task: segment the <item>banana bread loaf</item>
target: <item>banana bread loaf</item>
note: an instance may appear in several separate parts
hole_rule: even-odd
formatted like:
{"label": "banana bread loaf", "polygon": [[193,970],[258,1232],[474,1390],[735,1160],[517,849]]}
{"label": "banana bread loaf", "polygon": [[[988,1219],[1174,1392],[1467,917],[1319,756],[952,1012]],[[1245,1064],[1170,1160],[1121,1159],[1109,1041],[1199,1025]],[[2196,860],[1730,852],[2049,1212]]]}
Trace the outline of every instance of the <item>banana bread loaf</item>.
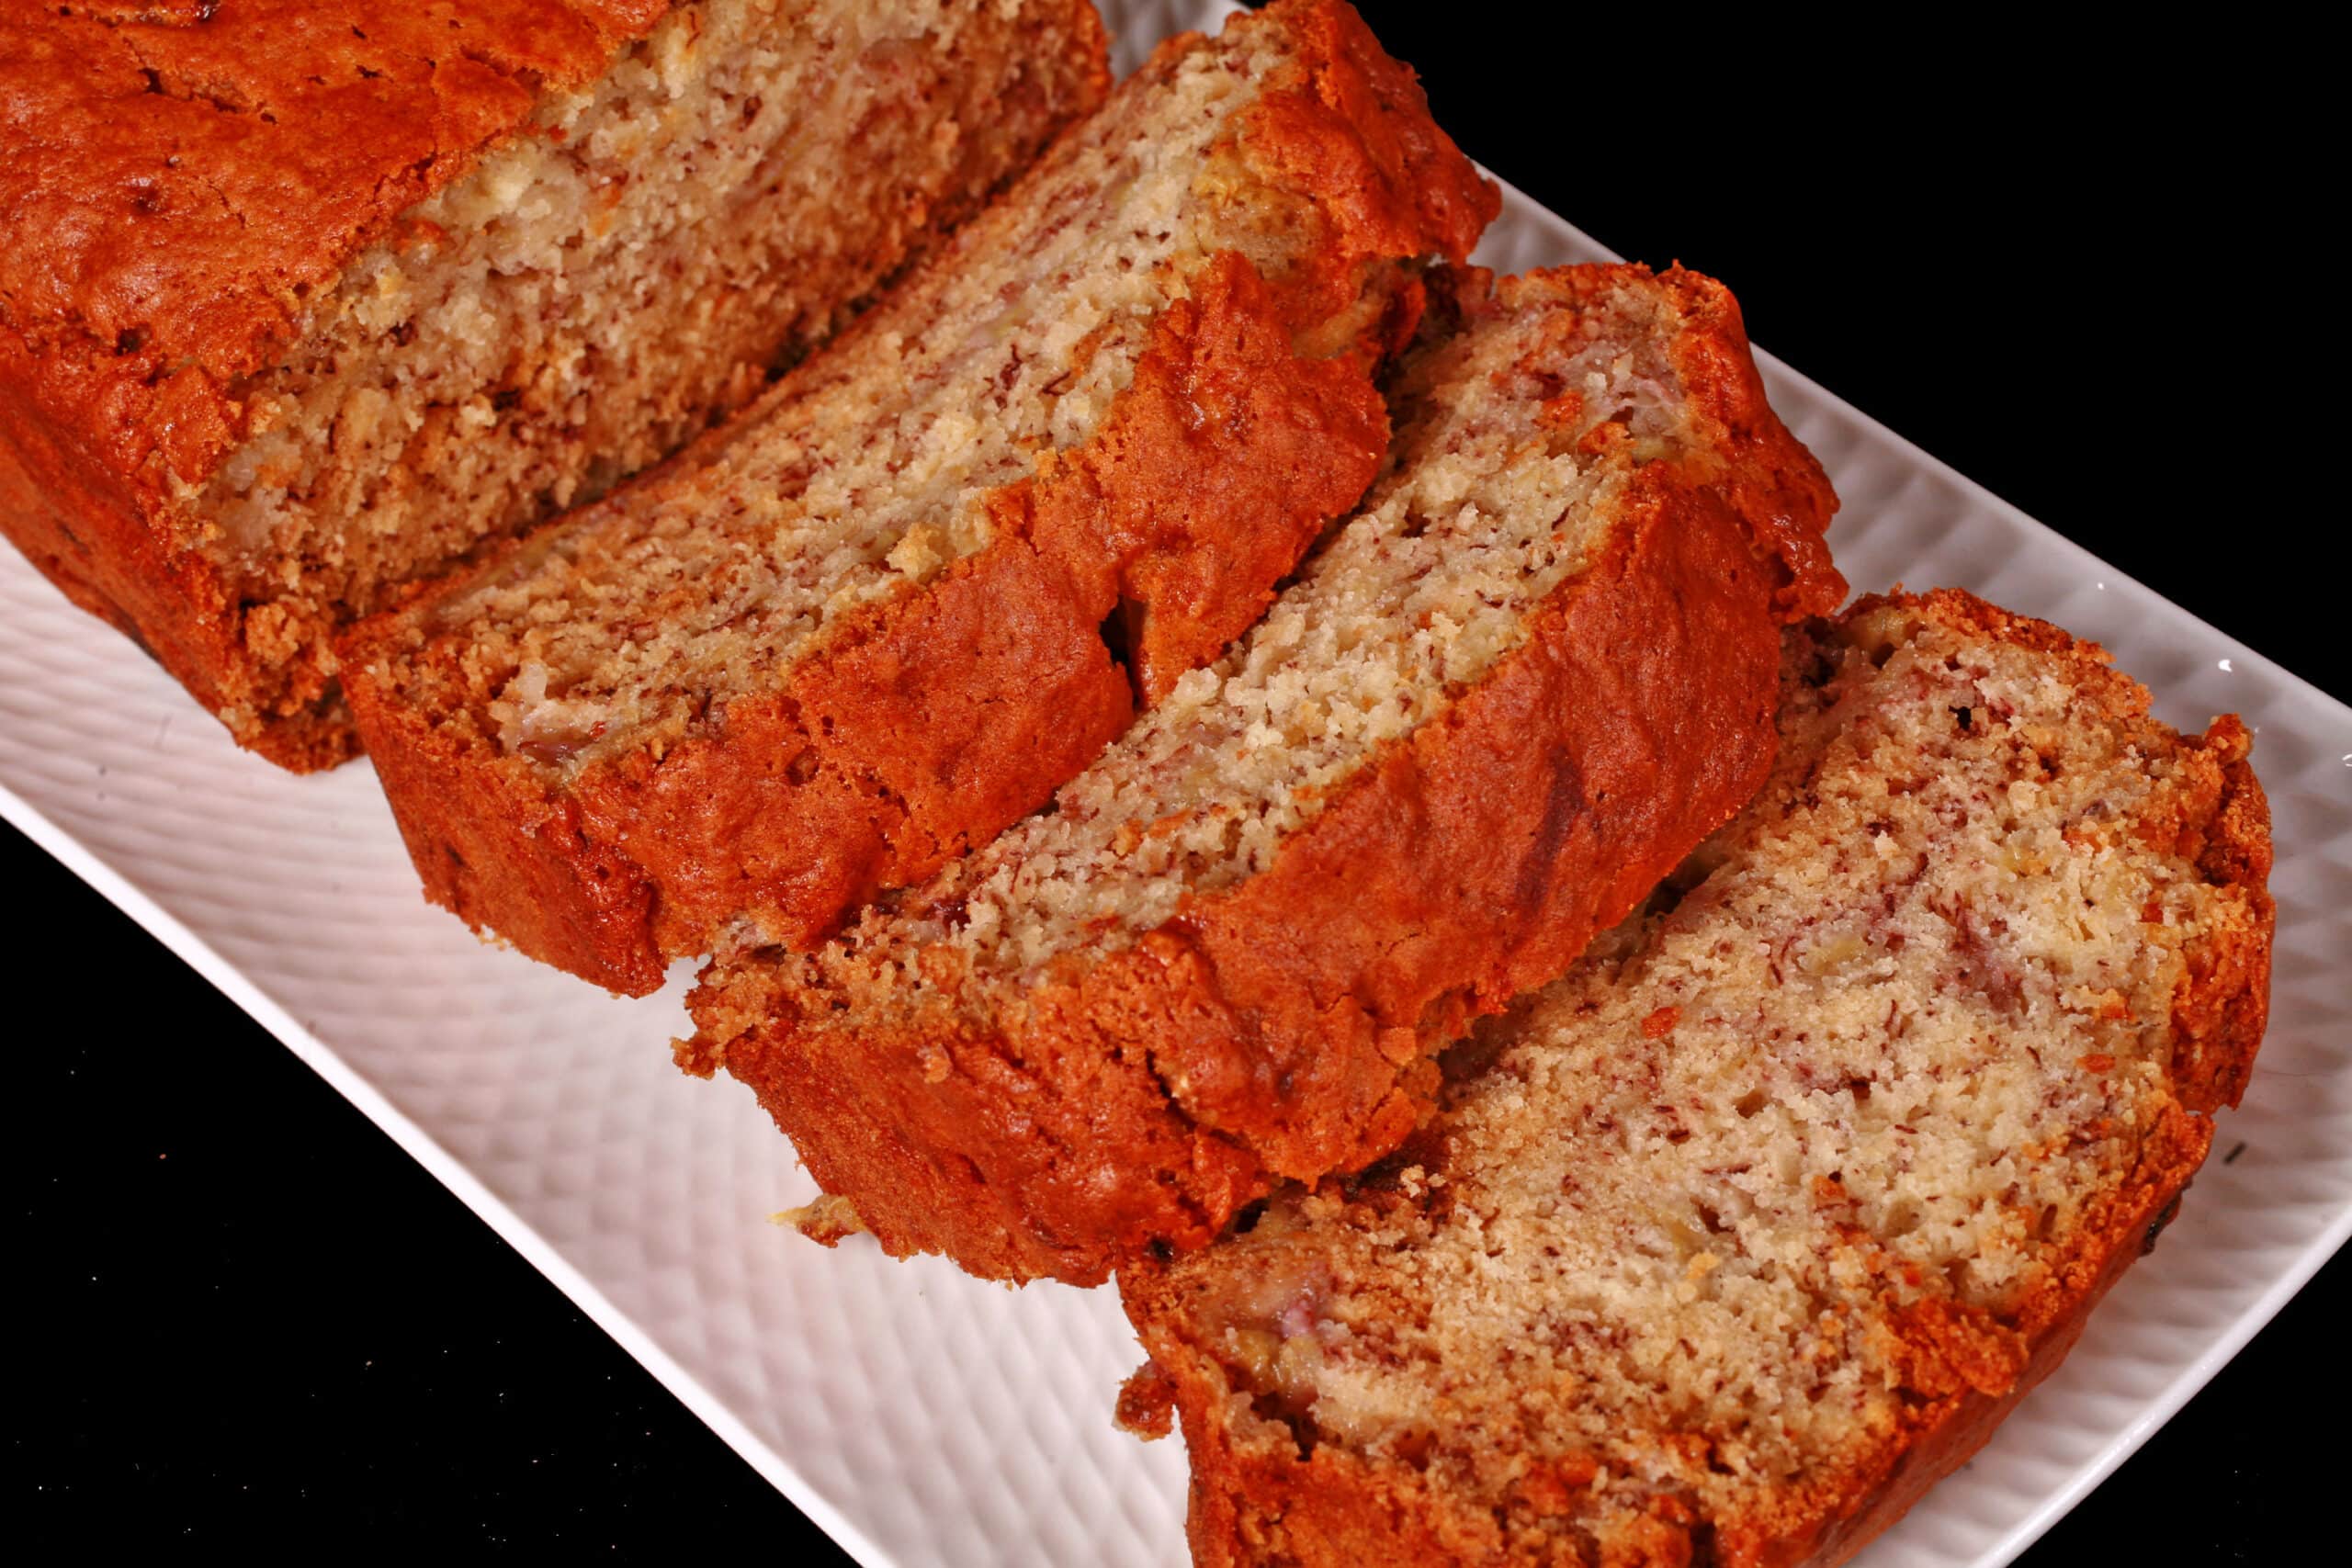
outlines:
{"label": "banana bread loaf", "polygon": [[2146,694],[2058,630],[1950,592],[1872,602],[1790,637],[1779,761],[1768,788],[1677,880],[1680,901],[1608,934],[1557,984],[1461,1049],[1441,1112],[1388,1162],[1358,1182],[1285,1189],[1212,1249],[1124,1273],[1125,1299],[1152,1359],[1122,1403],[1130,1423],[1164,1428],[1171,1398],[1192,1451],[1192,1548],[1200,1564],[1437,1562],[1635,1565],[1837,1563],[1964,1460],[2072,1344],[2092,1305],[2167,1220],[2213,1135],[2210,1113],[2239,1098],[2264,1027],[2271,924],[2267,810],[2235,718],[2186,739],[2149,718]]}
{"label": "banana bread loaf", "polygon": [[1758,787],[1771,761],[1781,618],[1835,606],[1844,592],[1819,536],[1834,503],[1818,468],[1768,409],[1728,292],[1697,275],[1589,266],[1502,282],[1466,274],[1395,384],[1396,450],[1363,509],[1318,550],[1243,646],[1192,676],[1040,815],[805,957],[730,942],[694,997],[690,1070],[725,1066],[755,1089],[822,1185],[894,1251],[941,1250],[982,1275],[1091,1281],[1146,1246],[1198,1246],[1274,1179],[1355,1168],[1386,1154],[1426,1111],[1438,1078],[1432,1056],[1476,1015],[1555,976]]}
{"label": "banana bread loaf", "polygon": [[553,525],[444,592],[355,632],[345,656],[354,709],[431,897],[532,954],[620,991],[656,987],[667,959],[707,952],[738,920],[761,942],[811,943],[875,890],[916,880],[1043,802],[1150,701],[1250,624],[1310,539],[1361,496],[1381,460],[1387,424],[1371,374],[1419,319],[1420,257],[1467,253],[1499,199],[1429,119],[1418,87],[1342,4],[1285,0],[1207,37],[1175,39],[1016,186],[826,351],[662,474]]}
{"label": "banana bread loaf", "polygon": [[137,637],[248,746],[297,769],[333,764],[354,749],[329,637],[334,627],[476,546],[591,496],[697,434],[1012,172],[1107,90],[1102,29],[1085,0],[458,0],[427,7],[322,0],[80,0],[0,12],[0,528],[73,599]]}

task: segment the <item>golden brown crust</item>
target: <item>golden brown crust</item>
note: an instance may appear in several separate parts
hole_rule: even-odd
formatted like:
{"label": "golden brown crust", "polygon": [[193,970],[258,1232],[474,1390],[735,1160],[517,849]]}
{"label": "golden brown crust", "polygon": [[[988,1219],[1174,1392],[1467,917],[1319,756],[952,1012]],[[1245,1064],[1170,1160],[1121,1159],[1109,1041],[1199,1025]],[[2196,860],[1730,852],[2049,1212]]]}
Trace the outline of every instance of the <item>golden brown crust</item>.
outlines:
{"label": "golden brown crust", "polygon": [[1342,310],[1356,293],[1358,269],[1374,258],[1436,254],[1463,261],[1499,210],[1499,194],[1458,151],[1429,115],[1427,101],[1410,68],[1388,56],[1351,6],[1330,0],[1295,0],[1277,8],[1293,40],[1291,60],[1251,113],[1241,138],[1244,154],[1281,184],[1323,194],[1329,248],[1313,288],[1290,278],[1295,325],[1318,322]]}
{"label": "golden brown crust", "polygon": [[[1815,468],[1758,400],[1705,407],[1741,434],[1706,462],[1644,468],[1605,553],[1531,616],[1526,642],[1436,720],[1368,766],[1261,874],[1204,898],[1129,951],[1069,963],[1065,975],[1030,994],[1019,1021],[975,1021],[941,1001],[910,1017],[831,1020],[825,998],[784,998],[772,1017],[765,976],[712,971],[693,1002],[703,1037],[686,1059],[701,1071],[718,1065],[754,1087],[822,1186],[848,1198],[888,1249],[941,1251],[984,1276],[1095,1281],[1148,1246],[1199,1247],[1274,1179],[1356,1168],[1395,1148],[1423,1113],[1437,1081],[1431,1055],[1480,1015],[1556,973],[1753,793],[1770,766],[1780,652],[1776,605],[1823,610],[1843,594],[1824,558],[1777,554],[1771,518],[1792,518],[1817,537],[1831,501]],[[1736,314],[1717,284],[1676,274],[1706,357],[1745,356]],[[1637,270],[1600,268],[1510,282],[1503,290],[1599,291]],[[1762,518],[1733,509],[1770,497]]]}
{"label": "golden brown crust", "polygon": [[[668,0],[471,0],[424,8],[322,0],[191,0],[17,8],[0,17],[0,225],[23,240],[0,254],[0,529],[75,603],[135,637],[248,747],[298,772],[334,765],[358,748],[323,649],[287,665],[241,582],[207,547],[208,521],[186,502],[254,432],[247,394],[302,335],[307,314],[364,247],[415,231],[403,213],[470,172],[489,151],[524,133],[543,94],[585,86],[673,8]],[[1099,100],[1108,83],[1101,21],[1081,0],[1057,36],[1073,102],[1055,106],[1031,140]],[[920,238],[943,231],[1023,149],[989,132],[973,136]],[[774,335],[746,367],[755,386]]]}
{"label": "golden brown crust", "polygon": [[263,368],[300,333],[303,300],[406,209],[458,179],[528,117],[542,87],[574,87],[596,76],[622,43],[645,35],[669,8],[666,0],[520,0],[428,11],[311,0],[216,0],[180,7],[99,4],[25,10],[0,19],[0,118],[11,126],[11,154],[0,166],[0,209],[21,240],[0,257],[0,380],[18,387],[39,417],[125,483],[145,515],[165,504],[172,482],[199,479],[243,433],[236,381]]}
{"label": "golden brown crust", "polygon": [[2216,720],[2199,743],[2219,766],[2211,815],[2199,825],[2198,865],[2211,883],[2230,892],[2220,927],[2192,955],[2190,975],[2173,1013],[2177,1049],[2174,1071],[2184,1099],[2193,1109],[2209,1111],[2239,1103],[2250,1077],[2254,1058],[2267,1027],[2275,904],[2266,888],[2272,856],[2267,800],[2247,761],[2252,738],[2240,718],[2230,715]]}
{"label": "golden brown crust", "polygon": [[[142,519],[130,490],[82,448],[59,438],[0,367],[0,531],[78,607],[108,622],[147,649],[209,711],[228,707],[240,653],[236,615],[223,582],[195,552],[172,550]],[[273,761],[298,772],[334,766],[355,750],[348,728],[327,717],[317,723],[293,718],[249,740]],[[6,328],[0,328],[0,358],[6,358]]]}
{"label": "golden brown crust", "polygon": [[[1498,200],[1431,124],[1408,73],[1390,62],[1366,126],[1336,113],[1282,118],[1286,150],[1311,131],[1328,154],[1280,177],[1346,218],[1308,262],[1270,282],[1236,252],[1220,253],[1159,319],[1133,380],[1091,440],[989,498],[999,542],[931,584],[852,619],[774,693],[731,703],[721,722],[657,759],[641,752],[561,786],[481,737],[454,738],[369,670],[380,651],[409,640],[411,612],[364,624],[345,643],[351,701],[431,899],[542,960],[620,992],[655,989],[669,958],[705,952],[729,919],[751,912],[773,939],[805,947],[878,891],[919,880],[1040,805],[1128,722],[1131,684],[1149,702],[1247,628],[1319,529],[1356,501],[1378,469],[1387,421],[1371,377],[1382,356],[1418,322],[1421,287],[1399,264],[1432,253],[1462,254]],[[1271,102],[1363,75],[1369,36],[1347,8],[1308,0],[1260,17],[1317,39],[1335,32],[1350,52],[1286,67],[1298,80],[1268,90]],[[1404,190],[1361,191],[1361,178],[1451,194],[1424,223]],[[1115,666],[1098,628],[1114,614],[1125,621],[1132,672]],[[1242,132],[1242,154],[1260,156],[1255,127]],[[1406,151],[1367,151],[1384,137]]]}
{"label": "golden brown crust", "polygon": [[[791,944],[810,943],[877,890],[916,880],[1041,804],[1125,725],[1132,712],[1128,676],[1114,663],[1098,627],[1123,603],[1138,612],[1137,675],[1152,695],[1242,630],[1316,532],[1369,484],[1385,441],[1385,416],[1364,372],[1347,361],[1295,358],[1274,297],[1246,262],[1228,253],[1161,320],[1134,381],[1093,441],[990,499],[1000,541],[926,588],[890,601],[846,625],[775,694],[732,703],[722,726],[655,759],[640,753],[557,791],[528,761],[455,739],[364,672],[350,681],[352,702],[431,898],[541,959],[618,991],[656,989],[668,956],[703,951],[718,926],[749,909]],[[346,644],[355,671],[368,666],[370,639],[400,626],[365,626]]]}
{"label": "golden brown crust", "polygon": [[[175,489],[200,482],[247,432],[240,386],[299,336],[305,300],[408,208],[457,179],[526,119],[541,88],[580,85],[669,9],[665,0],[507,0],[455,13],[295,0],[189,0],[189,4],[27,8],[0,18],[0,118],[11,151],[0,163],[0,223],[17,238],[0,257],[0,525],[72,599],[136,635],[209,708],[229,708],[246,694],[234,588],[187,546]],[[297,694],[281,728],[240,737],[289,768],[325,767],[351,754],[351,741],[322,691]]]}
{"label": "golden brown crust", "polygon": [[[1721,480],[1724,502],[1752,533],[1758,556],[1774,574],[1773,608],[1782,619],[1825,615],[1837,608],[1846,586],[1831,561],[1824,524],[1838,504],[1820,463],[1787,432],[1772,411],[1731,290],[1711,278],[1676,267],[1663,276],[1678,292],[1689,328],[1677,345],[1674,362],[1694,402],[1713,416],[1724,461]],[[1584,287],[1599,287],[1597,273]]]}
{"label": "golden brown crust", "polygon": [[[1763,579],[1738,532],[1696,497],[1665,497],[1585,583],[1548,605],[1524,648],[1445,717],[1387,756],[1289,846],[1268,874],[1200,904],[1183,922],[1034,996],[1016,1039],[945,1012],[841,1030],[761,1020],[725,1045],[727,1069],[756,1089],[822,1186],[848,1197],[890,1251],[940,1250],[981,1275],[1094,1282],[1150,1242],[1199,1247],[1278,1175],[1309,1176],[1373,1160],[1409,1132],[1436,1082],[1428,1057],[1465,1022],[1566,964],[1597,928],[1614,920],[1760,783],[1770,762],[1770,709],[1779,660]],[[707,1038],[727,1038],[715,992],[695,1002]]]}
{"label": "golden brown crust", "polygon": [[[1600,1562],[1631,1568],[1719,1564],[1725,1568],[1826,1568],[1846,1562],[1980,1448],[2008,1412],[2064,1359],[2099,1300],[2168,1222],[2212,1142],[2211,1111],[2241,1091],[2261,1036],[2270,936],[2267,810],[2246,761],[2244,726],[2225,716],[2202,738],[2179,738],[2185,787],[2161,798],[2150,832],[2229,892],[2220,919],[2199,933],[2176,994],[2172,1099],[2144,1134],[2130,1172],[2088,1208],[2038,1287],[2000,1314],[1932,1298],[1890,1317],[1908,1399],[1900,1427],[1823,1487],[1740,1517],[1700,1518],[1674,1500]],[[1147,1436],[1171,1403],[1182,1421],[1193,1468],[1190,1526],[1194,1561],[1207,1568],[1243,1563],[1313,1566],[1386,1560],[1586,1563],[1573,1537],[1510,1532],[1493,1500],[1444,1492],[1406,1466],[1372,1464],[1340,1445],[1299,1445],[1281,1423],[1232,1421],[1232,1391],[1222,1359],[1196,1336],[1193,1304],[1170,1270],[1147,1260],[1122,1269],[1121,1291],[1149,1358],[1122,1404]],[[2045,623],[2008,614],[1962,592],[1865,598],[1823,635],[1883,609],[1907,610],[1973,637],[1996,638],[2052,655],[2088,704],[2107,706],[2120,725],[2147,728],[2144,693],[2109,668],[2105,652]]]}

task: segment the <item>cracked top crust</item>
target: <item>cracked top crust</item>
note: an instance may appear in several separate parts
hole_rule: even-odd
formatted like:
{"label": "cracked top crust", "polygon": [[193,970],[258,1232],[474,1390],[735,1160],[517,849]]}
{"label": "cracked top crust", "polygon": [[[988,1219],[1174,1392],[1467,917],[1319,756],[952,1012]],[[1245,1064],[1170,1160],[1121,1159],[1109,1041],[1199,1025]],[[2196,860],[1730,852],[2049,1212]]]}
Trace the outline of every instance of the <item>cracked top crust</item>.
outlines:
{"label": "cracked top crust", "polygon": [[337,0],[104,0],[97,4],[13,8],[0,19],[0,222],[13,241],[0,254],[0,375],[129,488],[144,511],[202,478],[244,434],[240,384],[300,333],[306,299],[406,209],[451,183],[527,119],[541,91],[584,85],[669,9],[665,0],[439,0],[409,7]]}

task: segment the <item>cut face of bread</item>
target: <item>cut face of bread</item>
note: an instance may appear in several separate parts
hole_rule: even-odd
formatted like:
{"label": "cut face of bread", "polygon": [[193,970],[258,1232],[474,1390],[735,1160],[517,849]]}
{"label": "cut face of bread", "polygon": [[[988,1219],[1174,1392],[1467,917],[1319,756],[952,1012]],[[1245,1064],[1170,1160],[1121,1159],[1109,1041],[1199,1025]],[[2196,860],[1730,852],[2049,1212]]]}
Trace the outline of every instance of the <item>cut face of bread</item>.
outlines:
{"label": "cut face of bread", "polygon": [[1496,197],[1428,119],[1417,87],[1342,6],[1289,0],[1206,38],[1177,39],[955,243],[746,415],[662,473],[553,525],[435,599],[362,630],[347,650],[354,706],[432,897],[535,955],[617,989],[650,990],[668,958],[709,951],[718,931],[740,920],[757,942],[813,942],[874,891],[918,879],[1047,798],[1130,719],[1250,624],[1317,531],[1358,499],[1379,464],[1387,425],[1371,373],[1419,315],[1419,259],[1467,252]]}
{"label": "cut face of bread", "polygon": [[1362,510],[1317,551],[1260,626],[1225,660],[1194,673],[1041,813],[804,957],[737,940],[704,976],[689,1066],[726,1067],[755,1087],[820,1180],[894,1250],[941,1249],[978,1273],[1091,1280],[1143,1247],[1199,1245],[1277,1176],[1310,1177],[1377,1159],[1410,1130],[1437,1082],[1432,1056],[1472,1018],[1555,974],[1751,794],[1770,764],[1780,616],[1834,604],[1843,592],[1819,540],[1833,502],[1817,469],[1765,406],[1728,293],[1707,278],[1588,267],[1501,283],[1470,274],[1397,375],[1395,449]]}
{"label": "cut face of bread", "polygon": [[336,761],[351,748],[329,637],[413,581],[660,459],[764,388],[771,367],[826,335],[854,303],[1099,99],[1106,83],[1100,25],[1083,0],[973,6],[919,0],[733,0],[567,6],[540,16],[482,3],[435,9],[223,0],[175,21],[166,6],[124,21],[70,6],[0,25],[13,126],[0,203],[37,241],[0,268],[0,491],[11,536],[77,596],[140,635],[243,742],[297,767]]}
{"label": "cut face of bread", "polygon": [[1359,1182],[1283,1190],[1215,1248],[1125,1275],[1125,1299],[1154,1362],[1130,1389],[1125,1412],[1147,1425],[1174,1399],[1193,1460],[1193,1547],[1200,1563],[1455,1560],[1600,1564],[1840,1562],[1973,1450],[2009,1406],[2062,1356],[2098,1295],[2151,1242],[2209,1146],[2211,1111],[2239,1096],[2262,1032],[2270,934],[2267,813],[2234,718],[2188,739],[2148,718],[2146,694],[2054,628],[1949,593],[1874,602],[1789,637],[1779,761],[1768,787],[1675,881],[1689,891],[1606,937],[1558,983],[1462,1048],[1440,1113],[1392,1160]]}

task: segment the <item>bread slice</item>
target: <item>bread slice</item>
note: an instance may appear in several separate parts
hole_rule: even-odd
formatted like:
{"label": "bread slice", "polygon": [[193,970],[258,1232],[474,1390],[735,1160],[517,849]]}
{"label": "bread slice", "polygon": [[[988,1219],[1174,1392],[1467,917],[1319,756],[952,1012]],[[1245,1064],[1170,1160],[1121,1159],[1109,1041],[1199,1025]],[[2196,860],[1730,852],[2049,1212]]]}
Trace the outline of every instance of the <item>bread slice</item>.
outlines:
{"label": "bread slice", "polygon": [[1146,1429],[1180,1411],[1193,1461],[1192,1547],[1200,1564],[1461,1561],[1624,1565],[1840,1562],[1968,1456],[2072,1344],[2093,1303],[2165,1224],[2213,1136],[2210,1113],[2239,1098],[2263,1030],[2271,930],[2267,808],[2234,717],[2187,739],[2149,718],[2147,694],[2056,628],[1948,592],[1877,600],[1790,637],[1779,764],[1762,795],[1691,863],[1679,901],[1611,933],[1534,1003],[1463,1049],[1442,1112],[1386,1165],[1357,1183],[1286,1189],[1213,1249],[1123,1276],[1127,1306],[1152,1359],[1123,1406]]}
{"label": "bread slice", "polygon": [[697,989],[689,1067],[725,1066],[755,1088],[820,1182],[895,1251],[940,1250],[983,1275],[1093,1280],[1141,1247],[1202,1244],[1272,1180],[1357,1167],[1384,1155],[1415,1125],[1437,1083],[1432,1055],[1477,1014],[1555,975],[1757,788],[1770,762],[1780,617],[1833,606],[1844,594],[1819,537],[1834,502],[1817,467],[1769,411],[1727,291],[1688,272],[1589,266],[1501,282],[1471,273],[1395,387],[1399,432],[1388,472],[1239,649],[1193,676],[1041,814],[805,958],[732,944]]}
{"label": "bread slice", "polygon": [[438,597],[361,630],[347,649],[354,708],[431,897],[534,955],[619,991],[652,989],[670,958],[705,953],[738,919],[766,942],[808,944],[877,889],[917,880],[1044,801],[1152,699],[1248,626],[1316,533],[1358,499],[1378,466],[1386,429],[1372,368],[1419,318],[1420,257],[1468,251],[1499,198],[1428,118],[1419,90],[1344,5],[1285,0],[1206,38],[1176,39],[946,250],[740,421],[662,475],[558,524]]}
{"label": "bread slice", "polygon": [[0,526],[69,596],[143,642],[243,743],[296,769],[331,765],[354,750],[329,636],[413,580],[663,457],[763,388],[770,367],[809,344],[1108,89],[1102,30],[1086,0],[454,0],[427,7],[322,0],[159,0],[151,4],[11,5],[0,19]]}

